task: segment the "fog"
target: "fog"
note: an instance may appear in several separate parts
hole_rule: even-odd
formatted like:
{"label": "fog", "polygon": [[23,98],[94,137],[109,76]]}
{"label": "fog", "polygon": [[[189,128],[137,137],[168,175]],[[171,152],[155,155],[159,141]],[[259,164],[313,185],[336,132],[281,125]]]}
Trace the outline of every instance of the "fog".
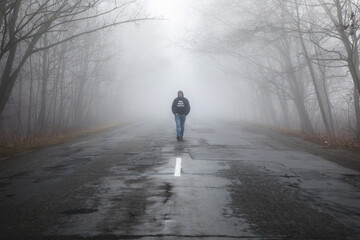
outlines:
{"label": "fog", "polygon": [[[288,1],[182,0],[116,0],[86,1],[80,6],[77,2],[55,1],[30,0],[17,3],[6,1],[1,6],[0,23],[2,38],[0,61],[1,76],[0,95],[0,130],[2,142],[61,131],[126,122],[146,121],[173,122],[171,105],[179,90],[183,91],[191,106],[189,121],[215,121],[248,122],[283,128],[352,139],[360,139],[360,118],[359,95],[360,91],[359,28],[359,1],[324,1],[320,0]],[[340,8],[342,15],[335,15]],[[344,27],[338,28],[340,22]]]}
{"label": "fog", "polygon": [[[191,41],[192,31],[197,31],[195,27],[199,24],[200,4],[195,1],[162,1],[158,0],[148,2],[147,10],[151,15],[163,17],[164,20],[144,22],[138,25],[129,25],[117,30],[118,38],[122,40],[118,47],[124,50],[118,61],[121,67],[124,63],[129,78],[122,87],[124,91],[117,101],[126,103],[123,110],[125,114],[133,119],[142,118],[162,119],[172,117],[170,109],[173,100],[177,95],[178,90],[182,90],[191,103],[191,118],[217,118],[236,117],[233,106],[237,91],[228,86],[223,78],[231,78],[213,60],[192,50],[187,41]],[[115,78],[120,79],[124,76],[124,68],[119,68]],[[115,61],[114,66],[119,65]]]}

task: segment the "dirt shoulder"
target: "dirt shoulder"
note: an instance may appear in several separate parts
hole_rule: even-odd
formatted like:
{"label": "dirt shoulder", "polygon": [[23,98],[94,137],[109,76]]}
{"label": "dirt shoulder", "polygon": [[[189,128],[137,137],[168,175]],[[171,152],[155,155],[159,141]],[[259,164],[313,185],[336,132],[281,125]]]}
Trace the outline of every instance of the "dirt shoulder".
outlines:
{"label": "dirt shoulder", "polygon": [[284,133],[279,130],[258,126],[253,126],[249,127],[246,127],[246,130],[255,133],[264,134],[282,143],[286,146],[308,152],[340,165],[344,167],[359,171],[360,171],[360,153],[358,152],[335,148],[330,146],[321,145],[316,143],[304,140],[298,137],[294,136]]}
{"label": "dirt shoulder", "polygon": [[106,125],[76,130],[59,133],[33,137],[21,140],[13,141],[7,144],[0,143],[0,160],[3,158],[10,157],[14,155],[19,154],[26,152],[45,148],[55,146],[61,144],[67,143],[78,139],[86,137],[105,131],[109,130],[129,124],[130,123],[118,123],[116,124]]}

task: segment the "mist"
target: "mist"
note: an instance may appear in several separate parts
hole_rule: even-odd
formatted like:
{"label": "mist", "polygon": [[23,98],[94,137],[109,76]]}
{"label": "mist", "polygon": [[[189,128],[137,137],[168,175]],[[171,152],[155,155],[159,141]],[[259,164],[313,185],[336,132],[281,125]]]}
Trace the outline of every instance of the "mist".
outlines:
{"label": "mist", "polygon": [[[64,5],[75,17],[70,19],[58,5],[44,4],[43,8],[54,9],[59,15],[53,19],[43,11],[36,12],[36,3],[43,2],[34,0],[15,4],[8,0],[1,6],[6,14],[1,17],[2,43],[0,64],[1,72],[1,139],[22,138],[35,134],[123,122],[150,121],[173,121],[171,105],[179,90],[183,91],[191,106],[189,121],[243,121],[314,133],[324,133],[336,137],[359,139],[360,135],[359,86],[358,15],[351,16],[351,10],[357,13],[359,4],[355,1],[347,1],[348,8],[344,10],[342,19],[333,19],[338,4],[333,6],[322,1],[304,1],[297,3],[290,1],[235,1],[231,0],[213,1],[167,0],[127,1],[95,1],[80,10],[76,4]],[[346,28],[336,29],[334,20],[343,22]],[[35,18],[29,18],[31,12]]]}
{"label": "mist", "polygon": [[197,31],[196,27],[199,23],[201,4],[191,1],[148,1],[147,11],[154,16],[160,16],[163,20],[145,22],[138,25],[131,25],[118,29],[118,38],[122,40],[118,47],[124,50],[117,62],[113,62],[114,66],[125,66],[118,69],[113,79],[122,79],[125,72],[125,83],[121,86],[123,92],[115,102],[126,102],[121,114],[135,119],[143,119],[150,118],[154,120],[163,120],[173,118],[170,109],[172,101],[177,95],[178,90],[182,90],[187,98],[191,99],[191,118],[219,118],[236,117],[232,103],[238,96],[237,92],[225,80],[231,78],[217,63],[207,56],[193,50],[190,42],[194,36],[192,32]]}
{"label": "mist", "polygon": [[360,239],[360,0],[0,0],[0,213],[0,236],[4,239],[89,239],[313,239]]}

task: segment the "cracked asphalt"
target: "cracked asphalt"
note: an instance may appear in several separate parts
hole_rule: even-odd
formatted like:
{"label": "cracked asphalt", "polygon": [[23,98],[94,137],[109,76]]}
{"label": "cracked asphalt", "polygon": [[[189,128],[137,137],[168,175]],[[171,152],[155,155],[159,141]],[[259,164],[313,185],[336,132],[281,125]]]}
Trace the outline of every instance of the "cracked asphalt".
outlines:
{"label": "cracked asphalt", "polygon": [[[176,142],[174,123],[136,123],[102,132],[64,144],[44,149],[28,152],[0,160],[0,236],[4,239],[214,239],[360,239],[360,189],[359,154],[345,152],[307,143],[294,137],[286,136],[268,129],[251,125],[221,122],[211,124],[187,120],[184,142]],[[182,158],[181,177],[174,176],[176,158]]]}

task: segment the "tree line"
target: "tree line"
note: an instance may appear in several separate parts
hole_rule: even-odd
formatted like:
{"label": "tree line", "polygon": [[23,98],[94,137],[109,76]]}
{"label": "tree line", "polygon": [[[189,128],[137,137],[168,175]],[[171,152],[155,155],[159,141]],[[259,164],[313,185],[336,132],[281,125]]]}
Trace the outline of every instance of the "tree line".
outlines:
{"label": "tree line", "polygon": [[36,134],[44,134],[82,126],[83,127],[106,122],[112,112],[108,105],[112,88],[114,84],[109,76],[113,71],[106,63],[115,55],[114,50],[110,48],[111,41],[110,32],[114,26],[147,20],[141,12],[138,1],[132,0],[120,0],[114,1],[100,0],[1,0],[0,6],[0,135],[3,139],[14,138],[18,139]]}
{"label": "tree line", "polygon": [[244,1],[213,1],[212,7],[203,12],[203,20],[201,28],[207,30],[198,34],[192,44],[199,52],[228,56],[232,62],[238,62],[235,66],[228,67],[229,72],[238,76],[239,80],[247,82],[252,88],[252,101],[257,102],[252,112],[259,121],[285,128],[293,128],[312,133],[326,133],[333,137],[343,137],[360,140],[360,109],[359,105],[360,83],[359,43],[360,33],[359,27],[360,11],[360,2],[356,0],[276,0],[270,1],[264,0]]}

